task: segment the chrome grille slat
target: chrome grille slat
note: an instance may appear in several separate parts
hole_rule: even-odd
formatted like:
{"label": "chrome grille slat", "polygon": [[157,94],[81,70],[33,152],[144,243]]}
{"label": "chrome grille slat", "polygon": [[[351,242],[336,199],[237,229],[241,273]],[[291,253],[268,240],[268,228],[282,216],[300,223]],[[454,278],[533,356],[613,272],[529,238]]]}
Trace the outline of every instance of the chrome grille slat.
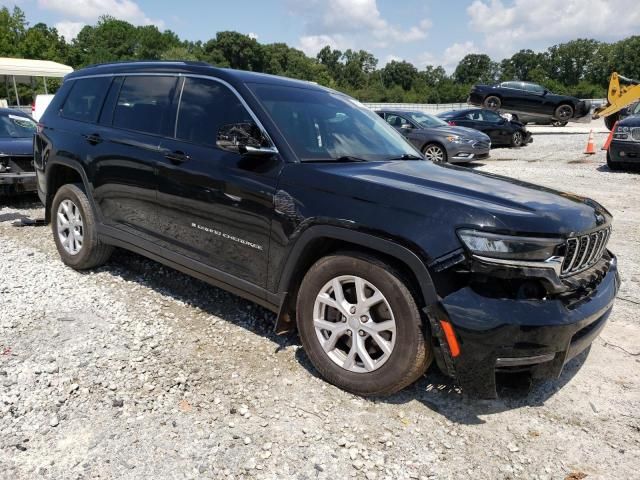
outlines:
{"label": "chrome grille slat", "polygon": [[562,268],[562,275],[566,276],[575,274],[585,270],[599,261],[603,254],[610,236],[611,230],[609,227],[595,232],[567,239],[565,249],[565,258]]}
{"label": "chrome grille slat", "polygon": [[631,137],[634,139],[632,140],[640,141],[640,127],[635,127],[631,129]]}

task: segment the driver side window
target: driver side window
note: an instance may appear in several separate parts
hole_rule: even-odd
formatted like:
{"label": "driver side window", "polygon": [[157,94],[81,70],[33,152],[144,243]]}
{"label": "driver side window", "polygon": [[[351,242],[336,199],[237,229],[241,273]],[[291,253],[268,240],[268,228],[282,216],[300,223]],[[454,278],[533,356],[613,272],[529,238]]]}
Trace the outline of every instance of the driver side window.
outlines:
{"label": "driver side window", "polygon": [[411,125],[409,121],[403,117],[402,117],[398,115],[386,115],[386,120],[392,127],[400,129],[403,125]]}

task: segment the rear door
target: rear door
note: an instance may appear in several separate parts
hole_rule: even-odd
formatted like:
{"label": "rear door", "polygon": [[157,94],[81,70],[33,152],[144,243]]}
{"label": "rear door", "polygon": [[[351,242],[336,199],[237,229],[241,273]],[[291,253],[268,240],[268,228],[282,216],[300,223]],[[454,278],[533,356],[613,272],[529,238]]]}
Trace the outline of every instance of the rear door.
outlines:
{"label": "rear door", "polygon": [[274,213],[274,196],[282,163],[278,155],[268,158],[253,158],[220,149],[216,145],[217,133],[223,125],[256,123],[243,103],[230,88],[215,79],[186,77],[184,81],[173,138],[163,140],[161,147],[163,155],[159,170],[158,198],[160,205],[160,242],[166,247],[182,255],[259,286],[266,286],[271,221]]}
{"label": "rear door", "polygon": [[107,224],[152,241],[162,232],[163,225],[158,222],[157,205],[157,169],[164,156],[161,149],[162,136],[170,134],[175,121],[175,102],[178,80],[176,76],[133,75],[114,79],[97,126],[87,139],[90,151],[92,172],[89,177],[94,179],[94,196]]}

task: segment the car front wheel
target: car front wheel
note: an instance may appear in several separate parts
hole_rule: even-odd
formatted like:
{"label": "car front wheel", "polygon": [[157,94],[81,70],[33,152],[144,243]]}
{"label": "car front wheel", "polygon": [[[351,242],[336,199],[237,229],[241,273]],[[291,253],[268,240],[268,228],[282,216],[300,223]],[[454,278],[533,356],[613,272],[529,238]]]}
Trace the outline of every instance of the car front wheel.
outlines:
{"label": "car front wheel", "polygon": [[435,163],[446,163],[448,159],[447,153],[445,149],[441,146],[437,144],[427,144],[423,149],[423,153],[426,159],[430,160]]}
{"label": "car front wheel", "polygon": [[423,331],[422,320],[415,299],[397,272],[390,266],[372,257],[355,252],[324,257],[313,265],[303,279],[297,301],[297,324],[302,344],[313,365],[327,381],[347,391],[360,395],[389,395],[412,383],[424,373],[432,358],[431,349]]}
{"label": "car front wheel", "polygon": [[89,201],[86,195],[79,185],[68,184],[62,186],[56,193],[51,208],[51,223],[55,243],[61,258],[66,265],[78,270],[90,269],[104,264],[108,259],[113,251],[113,247],[102,243],[98,237],[95,217]]}
{"label": "car front wheel", "polygon": [[567,122],[573,117],[574,113],[574,109],[570,105],[565,104],[558,106],[555,110],[554,114],[554,118],[562,122]]}
{"label": "car front wheel", "polygon": [[524,142],[524,138],[522,132],[518,131],[517,131],[512,134],[511,139],[511,146],[516,148],[522,146]]}

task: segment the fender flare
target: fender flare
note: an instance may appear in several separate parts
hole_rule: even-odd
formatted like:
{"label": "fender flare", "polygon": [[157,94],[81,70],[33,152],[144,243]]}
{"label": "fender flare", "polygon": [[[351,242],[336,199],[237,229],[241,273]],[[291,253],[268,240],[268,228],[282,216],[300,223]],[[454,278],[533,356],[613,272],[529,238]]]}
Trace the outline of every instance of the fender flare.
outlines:
{"label": "fender flare", "polygon": [[[385,254],[392,257],[400,262],[411,270],[418,282],[418,287],[427,306],[437,304],[438,298],[434,283],[424,262],[412,251],[399,243],[370,234],[342,227],[327,225],[309,226],[301,235],[300,235],[287,255],[288,258],[281,272],[278,284],[278,292],[288,296],[289,292],[289,287],[297,269],[297,261],[310,242],[319,238],[326,238],[348,242]],[[276,331],[286,316],[286,299],[282,304],[278,317]]]}

